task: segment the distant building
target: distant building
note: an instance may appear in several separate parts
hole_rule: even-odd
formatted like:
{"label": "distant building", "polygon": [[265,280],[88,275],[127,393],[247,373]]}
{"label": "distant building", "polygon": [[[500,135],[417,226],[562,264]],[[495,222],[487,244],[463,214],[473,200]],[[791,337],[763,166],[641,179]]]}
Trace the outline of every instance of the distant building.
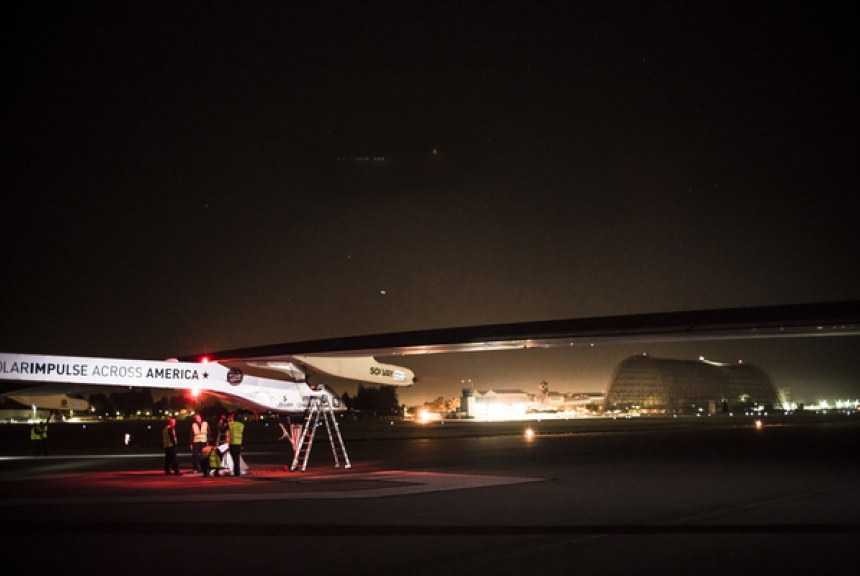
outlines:
{"label": "distant building", "polygon": [[461,409],[470,417],[480,419],[507,419],[523,417],[534,403],[534,396],[520,390],[480,390],[464,389]]}
{"label": "distant building", "polygon": [[576,393],[566,393],[564,404],[566,410],[570,410],[583,411],[581,410],[594,411],[599,410],[602,406],[604,402],[605,396],[604,392],[580,392]]}
{"label": "distant building", "polygon": [[698,361],[663,359],[643,355],[626,358],[615,369],[605,398],[604,407],[607,411],[627,411],[632,410],[679,413],[688,412],[715,412],[757,407],[777,407],[783,404],[771,380],[760,368],[747,364],[724,364],[702,360]]}
{"label": "distant building", "polygon": [[531,394],[519,389],[480,390],[464,389],[461,401],[461,412],[470,418],[483,419],[520,419],[531,413],[542,413],[581,412],[597,410],[603,401],[603,392],[563,393],[549,391],[547,387],[541,386],[537,394]]}

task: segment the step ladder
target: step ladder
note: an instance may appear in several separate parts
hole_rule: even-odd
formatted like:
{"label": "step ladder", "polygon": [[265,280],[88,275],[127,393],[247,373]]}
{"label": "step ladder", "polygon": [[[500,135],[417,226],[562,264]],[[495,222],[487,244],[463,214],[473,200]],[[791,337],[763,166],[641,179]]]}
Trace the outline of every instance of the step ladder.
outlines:
{"label": "step ladder", "polygon": [[295,451],[290,471],[295,471],[301,466],[301,472],[305,472],[309,460],[315,433],[321,416],[325,424],[327,430],[336,468],[340,468],[340,461],[344,462],[344,468],[349,469],[351,465],[333,411],[326,394],[312,392],[309,398],[301,438]]}

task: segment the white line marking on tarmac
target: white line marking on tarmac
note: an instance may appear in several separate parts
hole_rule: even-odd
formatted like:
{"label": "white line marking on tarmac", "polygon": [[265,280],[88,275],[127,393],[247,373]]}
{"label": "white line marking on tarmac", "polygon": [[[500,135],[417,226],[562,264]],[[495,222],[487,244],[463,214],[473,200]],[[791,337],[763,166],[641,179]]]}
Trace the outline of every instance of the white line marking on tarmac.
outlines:
{"label": "white line marking on tarmac", "polygon": [[[122,504],[183,503],[238,501],[267,501],[317,499],[356,499],[411,495],[435,492],[481,488],[545,481],[545,478],[530,478],[413,472],[385,471],[359,475],[336,478],[341,481],[368,481],[404,483],[409,484],[369,489],[333,491],[321,491],[246,493],[215,493],[178,495],[174,494],[139,496],[100,496],[0,499],[0,506],[82,505]],[[303,478],[301,482],[303,487],[315,479]],[[323,483],[333,477],[319,478]],[[286,479],[283,485],[287,489],[290,481]]]}

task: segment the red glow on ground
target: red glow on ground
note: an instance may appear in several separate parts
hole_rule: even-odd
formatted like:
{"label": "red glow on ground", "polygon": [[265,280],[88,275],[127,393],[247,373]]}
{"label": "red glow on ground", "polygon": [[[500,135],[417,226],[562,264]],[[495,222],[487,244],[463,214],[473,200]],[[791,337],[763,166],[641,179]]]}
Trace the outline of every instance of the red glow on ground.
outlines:
{"label": "red glow on ground", "polygon": [[94,472],[48,475],[4,482],[4,498],[94,497],[113,496],[151,496],[169,494],[175,495],[209,493],[277,492],[294,489],[295,482],[307,481],[312,478],[344,477],[348,478],[350,473],[343,470],[325,468],[309,474],[286,472],[283,465],[256,467],[252,469],[252,475],[239,477],[228,475],[212,478],[189,474],[167,475],[160,469],[155,469],[115,472]]}

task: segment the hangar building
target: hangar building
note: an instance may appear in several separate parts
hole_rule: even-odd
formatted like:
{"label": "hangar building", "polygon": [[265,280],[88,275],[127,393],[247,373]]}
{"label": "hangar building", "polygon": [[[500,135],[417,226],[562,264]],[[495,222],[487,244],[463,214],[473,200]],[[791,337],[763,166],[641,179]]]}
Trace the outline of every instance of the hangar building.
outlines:
{"label": "hangar building", "polygon": [[628,410],[681,413],[696,412],[737,411],[745,408],[782,406],[778,393],[770,378],[760,369],[748,364],[725,364],[702,360],[698,361],[663,359],[643,355],[629,357],[620,363],[615,369],[606,394],[604,405],[605,411]]}

